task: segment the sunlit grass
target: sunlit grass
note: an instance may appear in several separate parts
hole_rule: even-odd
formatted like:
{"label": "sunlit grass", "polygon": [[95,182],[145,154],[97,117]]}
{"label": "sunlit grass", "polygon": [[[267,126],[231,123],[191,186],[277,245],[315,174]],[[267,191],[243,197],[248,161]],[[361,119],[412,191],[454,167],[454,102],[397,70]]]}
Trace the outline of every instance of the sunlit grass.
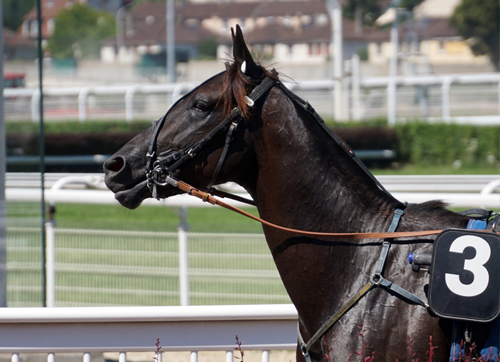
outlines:
{"label": "sunlit grass", "polygon": [[[176,232],[179,225],[180,220],[174,208],[163,206],[141,206],[133,211],[117,205],[64,204],[56,204],[56,226],[64,228],[123,230]],[[217,206],[210,206],[201,208],[188,208],[188,224],[190,232],[245,233],[262,233],[262,228],[259,223]],[[35,203],[29,203],[7,202],[7,209],[8,224],[12,226],[39,226],[39,222],[41,213],[39,205]],[[258,215],[256,208],[249,207],[244,209],[252,214]]]}

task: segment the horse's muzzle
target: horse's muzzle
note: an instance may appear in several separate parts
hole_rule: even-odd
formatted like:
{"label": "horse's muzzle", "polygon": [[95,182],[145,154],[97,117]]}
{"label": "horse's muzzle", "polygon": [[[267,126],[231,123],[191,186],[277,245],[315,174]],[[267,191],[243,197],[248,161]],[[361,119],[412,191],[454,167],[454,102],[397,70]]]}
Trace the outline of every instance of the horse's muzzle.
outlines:
{"label": "horse's muzzle", "polygon": [[105,173],[105,183],[108,188],[115,193],[126,189],[130,186],[133,181],[131,175],[126,159],[120,155],[118,156],[113,156],[106,161],[103,166],[103,169]]}

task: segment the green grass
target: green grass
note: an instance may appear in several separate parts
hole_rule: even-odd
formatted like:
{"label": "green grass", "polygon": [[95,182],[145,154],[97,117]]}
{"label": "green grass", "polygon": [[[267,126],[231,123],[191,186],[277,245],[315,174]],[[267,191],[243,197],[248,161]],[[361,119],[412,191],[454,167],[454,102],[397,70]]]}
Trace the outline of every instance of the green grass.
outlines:
{"label": "green grass", "polygon": [[[58,227],[65,228],[90,229],[119,230],[154,231],[175,232],[179,224],[179,218],[173,208],[165,206],[154,207],[150,206],[141,206],[133,211],[117,205],[61,204],[56,204],[56,212],[55,217]],[[188,209],[189,232],[242,233],[262,233],[262,226],[257,222],[230,211],[217,206]],[[35,203],[21,203],[7,202],[7,209],[8,224],[12,226],[39,226],[40,206]],[[249,207],[244,209],[252,214],[258,215],[256,208]]]}
{"label": "green grass", "polygon": [[[46,134],[69,133],[89,133],[112,132],[136,132],[138,133],[151,126],[151,121],[139,121],[137,120],[133,122],[115,121],[87,121],[83,122],[73,121],[45,122],[44,125],[44,131]],[[12,133],[39,133],[39,124],[31,121],[18,121],[14,122],[5,122],[5,131],[7,134]]]}

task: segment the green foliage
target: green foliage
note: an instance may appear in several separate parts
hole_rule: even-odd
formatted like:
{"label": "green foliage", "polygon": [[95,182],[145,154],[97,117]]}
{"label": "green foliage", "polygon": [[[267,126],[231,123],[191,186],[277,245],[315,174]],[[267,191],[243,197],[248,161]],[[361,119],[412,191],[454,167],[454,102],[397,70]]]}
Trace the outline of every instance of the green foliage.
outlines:
{"label": "green foliage", "polygon": [[204,39],[201,43],[199,49],[200,53],[199,58],[202,59],[216,59],[218,42],[217,37],[213,36]]}
{"label": "green foliage", "polygon": [[402,161],[417,165],[438,165],[459,167],[466,166],[495,166],[500,158],[500,129],[496,127],[448,124],[429,124],[417,121],[399,125],[395,127],[399,140],[399,146],[398,155]]}
{"label": "green foliage", "polygon": [[496,69],[499,70],[500,52],[499,35],[500,29],[499,0],[462,0],[461,4],[456,8],[454,13],[450,20],[452,24],[463,38],[467,40],[474,54],[479,55],[488,55]]}
{"label": "green foliage", "polygon": [[[360,122],[334,122],[330,120],[325,120],[330,127],[355,150],[362,149],[367,150],[391,148],[397,152],[400,167],[410,167],[407,172],[402,169],[402,173],[435,173],[440,170],[445,173],[466,171],[484,173],[497,172],[500,159],[500,127],[448,124],[443,123],[431,124],[419,120],[399,124],[392,128],[387,127],[387,120],[382,117]],[[126,135],[130,133],[136,134],[151,126],[150,121],[136,121],[129,123],[122,121],[91,121],[81,122],[70,121],[66,122],[48,122],[44,124],[46,136],[61,134],[67,135],[72,133],[76,135],[89,134],[89,138],[96,138],[92,134],[99,136],[103,134],[115,133],[116,137],[121,134]],[[6,122],[5,126],[7,136],[17,134],[38,134],[38,124],[31,122]],[[459,165],[460,169],[453,169]]]}
{"label": "green foliage", "polygon": [[422,0],[401,0],[399,5],[400,7],[408,10],[411,11],[418,5],[424,1]]}
{"label": "green foliage", "polygon": [[51,52],[53,58],[77,58],[91,56],[95,57],[99,55],[99,41],[116,33],[115,17],[111,13],[95,10],[87,6],[76,3],[68,9],[62,11],[56,18],[56,25],[54,35],[49,41],[48,48]]}
{"label": "green foliage", "polygon": [[384,9],[380,5],[378,0],[348,0],[343,6],[343,16],[350,19],[354,19],[356,16],[356,9],[361,12],[362,20],[364,24],[372,25],[375,20],[383,13]]}
{"label": "green foliage", "polygon": [[[47,134],[70,133],[90,133],[113,132],[140,132],[151,126],[151,121],[135,121],[130,123],[121,121],[108,121],[104,122],[100,121],[87,121],[85,122],[70,121],[66,122],[44,122],[44,132]],[[39,127],[38,123],[30,122],[19,122],[5,122],[5,130],[7,134],[20,133],[39,133]]]}
{"label": "green foliage", "polygon": [[359,58],[361,61],[365,61],[368,60],[368,51],[367,47],[364,47],[356,51],[357,55],[358,53]]}
{"label": "green foliage", "polygon": [[[343,15],[347,18],[352,19],[356,19],[356,11],[361,12],[361,19],[363,23],[369,25],[373,25],[374,21],[383,14],[386,9],[382,7],[379,0],[347,0],[343,6]],[[414,7],[420,4],[424,0],[400,0],[399,7],[412,11]]]}
{"label": "green foliage", "polygon": [[3,23],[4,27],[14,31],[16,31],[22,23],[24,15],[34,8],[37,0],[3,0]]}

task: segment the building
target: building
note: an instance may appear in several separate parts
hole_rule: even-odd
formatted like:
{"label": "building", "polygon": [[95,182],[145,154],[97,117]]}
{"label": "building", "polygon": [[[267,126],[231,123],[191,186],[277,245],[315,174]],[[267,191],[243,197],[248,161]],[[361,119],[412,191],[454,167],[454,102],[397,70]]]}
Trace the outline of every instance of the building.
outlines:
{"label": "building", "polygon": [[[216,39],[218,44],[216,53],[218,59],[226,59],[230,53],[231,40],[230,29],[239,24],[245,33],[246,38],[260,57],[277,61],[298,63],[305,62],[327,62],[330,57],[330,47],[331,27],[325,2],[321,0],[285,0],[264,2],[248,1],[220,2],[191,2],[177,3],[175,8],[176,16],[175,34],[177,59],[185,60],[198,56],[200,45],[208,39]],[[106,62],[133,63],[149,58],[165,59],[166,49],[166,5],[162,2],[144,2],[134,9],[125,17],[122,33],[112,39],[108,39],[102,43],[101,59]],[[344,58],[350,58],[354,52],[368,45],[370,37],[377,33],[374,29],[366,27],[357,30],[352,20],[343,19],[344,39]]]}
{"label": "building", "polygon": [[[415,8],[413,16],[406,21],[401,22],[398,27],[399,32],[398,41],[398,54],[403,74],[412,74],[433,73],[435,67],[445,66],[478,65],[488,65],[490,61],[487,56],[475,56],[465,40],[460,37],[454,27],[450,24],[449,20],[460,0],[426,0]],[[378,38],[368,44],[368,61],[374,65],[384,65],[389,63],[393,55],[393,49],[390,39],[390,26],[379,31]],[[385,18],[389,24],[394,18],[394,12]],[[403,12],[399,16],[407,16]]]}

